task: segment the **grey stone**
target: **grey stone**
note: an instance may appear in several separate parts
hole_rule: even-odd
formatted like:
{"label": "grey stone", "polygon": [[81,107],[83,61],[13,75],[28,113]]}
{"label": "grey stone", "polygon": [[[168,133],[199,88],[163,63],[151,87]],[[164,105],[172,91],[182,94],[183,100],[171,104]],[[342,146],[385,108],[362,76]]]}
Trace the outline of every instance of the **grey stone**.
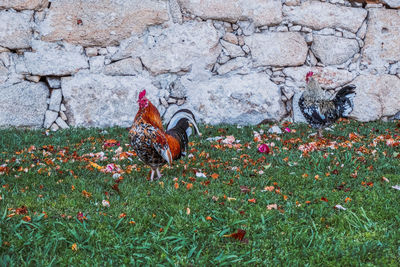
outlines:
{"label": "grey stone", "polygon": [[62,100],[62,93],[61,89],[54,89],[51,94],[49,106],[49,110],[57,111],[57,113],[60,109],[60,105]]}
{"label": "grey stone", "polygon": [[336,65],[341,64],[345,62],[349,59],[355,54],[359,52],[359,47],[357,41],[353,39],[349,39],[332,36],[314,35],[314,40],[312,44],[311,49],[314,54],[323,64],[328,65]]}
{"label": "grey stone", "polygon": [[98,49],[94,47],[87,47],[86,49],[85,47],[86,55],[89,57],[93,57],[98,55]]}
{"label": "grey stone", "polygon": [[39,82],[41,77],[40,76],[36,76],[29,75],[25,76],[26,80],[34,82],[37,82],[35,83]]}
{"label": "grey stone", "polygon": [[68,129],[69,127],[69,125],[60,117],[58,117],[55,122],[56,122],[57,125],[62,129]]}
{"label": "grey stone", "polygon": [[231,22],[236,22],[242,20],[253,20],[256,26],[279,24],[282,20],[282,5],[280,0],[271,0],[267,1],[263,0],[201,0],[197,1],[187,0],[178,0],[182,9],[189,13],[193,14],[204,19],[210,19],[221,20]]}
{"label": "grey stone", "polygon": [[317,31],[315,31],[316,34],[323,35],[334,35],[335,33],[335,29],[329,28],[324,28],[324,29]]}
{"label": "grey stone", "polygon": [[307,54],[308,47],[304,39],[299,33],[291,32],[273,32],[269,33],[261,33],[246,37],[244,42],[250,47],[252,54],[254,66],[258,67],[259,66],[295,66],[304,64]]}
{"label": "grey stone", "polygon": [[237,45],[235,45],[229,42],[222,40],[221,41],[222,47],[224,48],[227,54],[228,55],[232,57],[240,57],[245,55],[245,54],[241,47]]}
{"label": "grey stone", "polygon": [[66,108],[64,104],[61,104],[60,109],[63,113],[64,112],[66,111]]}
{"label": "grey stone", "polygon": [[60,118],[65,121],[69,120],[68,119],[66,115],[63,111],[60,111],[59,114],[60,114]]}
{"label": "grey stone", "polygon": [[215,76],[208,80],[198,81],[183,80],[182,82],[186,88],[190,88],[187,92],[187,107],[194,111],[197,119],[202,122],[214,124],[226,123],[233,124],[257,124],[266,119],[279,120],[284,114],[284,106],[280,99],[280,91],[278,87],[270,81],[268,76],[264,73],[254,73],[246,75],[234,75],[227,77],[221,77]]}
{"label": "grey stone", "polygon": [[12,9],[20,11],[23,10],[41,10],[48,6],[48,0],[0,0],[0,9]]}
{"label": "grey stone", "polygon": [[364,21],[362,25],[358,31],[356,35],[358,35],[356,36],[362,39],[364,39],[367,31],[367,21]]}
{"label": "grey stone", "polygon": [[253,23],[249,21],[239,21],[238,24],[239,24],[244,35],[248,36],[253,34],[255,31],[255,27],[254,23]]}
{"label": "grey stone", "polygon": [[285,18],[290,22],[309,27],[315,30],[319,30],[325,28],[335,28],[339,27],[350,31],[356,33],[367,15],[367,11],[363,9],[347,7],[314,1],[306,1],[300,6],[284,6],[283,11]]}
{"label": "grey stone", "polygon": [[140,50],[136,50],[135,54],[139,56],[144,66],[154,74],[160,74],[170,72],[188,71],[195,65],[210,69],[215,63],[221,50],[219,43],[219,37],[217,32],[211,23],[197,22],[186,22],[181,25],[175,24],[154,36],[155,43],[149,47]]}
{"label": "grey stone", "polygon": [[56,131],[60,129],[60,127],[55,123],[54,123],[50,126],[50,130],[55,132]]}
{"label": "grey stone", "polygon": [[71,77],[62,77],[62,87],[64,99],[64,103],[67,109],[66,112],[70,126],[99,127],[103,127],[116,126],[127,127],[131,126],[135,115],[138,109],[137,98],[140,91],[146,89],[148,97],[157,108],[160,107],[158,94],[160,90],[155,87],[150,79],[143,77],[121,76],[107,76],[99,74],[77,74]]}
{"label": "grey stone", "polygon": [[143,68],[142,64],[139,58],[127,58],[105,66],[104,71],[105,74],[115,76],[116,76],[137,75],[142,72]]}
{"label": "grey stone", "polygon": [[47,110],[45,114],[45,117],[43,127],[47,129],[48,128],[55,122],[58,116],[58,112],[53,111],[49,110]]}
{"label": "grey stone", "polygon": [[98,49],[99,56],[100,55],[107,55],[108,53],[108,52],[107,48],[102,48]]}
{"label": "grey stone", "polygon": [[61,88],[61,81],[59,77],[55,77],[47,76],[46,78],[48,85],[49,83],[50,88],[54,89],[58,89]]}
{"label": "grey stone", "polygon": [[179,4],[177,0],[169,0],[170,13],[172,17],[174,23],[177,23],[181,24],[183,23],[182,14]]}
{"label": "grey stone", "polygon": [[382,0],[382,2],[389,6],[389,7],[394,8],[400,8],[400,1],[398,0]]}
{"label": "grey stone", "polygon": [[2,126],[31,127],[42,127],[47,106],[46,101],[48,97],[49,91],[47,87],[44,83],[34,83],[25,81],[9,86],[0,86],[0,95],[3,95],[0,99],[0,122],[1,127]]}
{"label": "grey stone", "polygon": [[386,67],[388,63],[393,62],[400,61],[400,15],[398,10],[384,9],[371,9],[369,12],[368,27],[365,39],[365,44],[362,50],[362,62],[371,67],[369,68],[375,68],[380,73],[386,72]]}
{"label": "grey stone", "polygon": [[31,22],[33,15],[32,11],[17,12],[10,10],[6,10],[4,11],[0,10],[0,46],[5,47],[9,49],[20,49],[29,48],[31,45],[32,33],[32,29]]}
{"label": "grey stone", "polygon": [[238,39],[236,35],[232,33],[230,33],[229,32],[225,34],[223,38],[223,40],[224,40],[235,45],[239,44],[238,43]]}
{"label": "grey stone", "polygon": [[230,60],[223,65],[218,68],[217,71],[219,75],[223,75],[230,72],[238,69],[242,67],[247,66],[251,63],[251,60],[247,58],[243,57],[238,57],[231,60]]}
{"label": "grey stone", "polygon": [[60,0],[53,1],[45,20],[39,24],[40,32],[42,36],[42,40],[52,42],[63,40],[69,43],[85,46],[95,46],[104,47],[112,45],[117,45],[122,40],[129,37],[133,33],[142,33],[148,26],[161,24],[169,20],[167,4],[167,0],[148,0],[144,1],[140,0],[121,1],[115,0],[93,0],[89,1],[75,0]]}
{"label": "grey stone", "polygon": [[105,56],[96,56],[89,58],[89,60],[90,72],[94,73],[98,73],[102,72],[102,71],[104,67]]}
{"label": "grey stone", "polygon": [[291,27],[290,26],[289,30],[292,31],[296,32],[301,30],[301,25],[296,25]]}
{"label": "grey stone", "polygon": [[356,96],[354,100],[354,107],[353,111],[350,115],[360,121],[372,121],[380,119],[383,117],[388,117],[393,116],[400,111],[400,80],[398,77],[391,75],[384,74],[380,75],[360,75],[351,83],[356,85]]}
{"label": "grey stone", "polygon": [[26,52],[24,57],[26,66],[29,72],[34,75],[45,76],[62,76],[74,74],[80,69],[88,68],[89,66],[86,57],[84,56],[82,47],[66,44],[47,43],[36,40],[32,42],[33,52]]}

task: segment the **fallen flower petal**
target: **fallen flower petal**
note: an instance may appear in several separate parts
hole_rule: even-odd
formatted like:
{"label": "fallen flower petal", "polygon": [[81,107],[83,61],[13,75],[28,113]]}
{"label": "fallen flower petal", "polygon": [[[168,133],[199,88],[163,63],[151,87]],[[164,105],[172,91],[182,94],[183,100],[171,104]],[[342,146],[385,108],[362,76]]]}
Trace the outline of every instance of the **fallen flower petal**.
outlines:
{"label": "fallen flower petal", "polygon": [[396,185],[391,187],[394,189],[399,190],[400,190],[400,185]]}
{"label": "fallen flower petal", "polygon": [[78,247],[76,243],[74,243],[71,247],[72,252],[73,251],[77,251],[78,249]]}
{"label": "fallen flower petal", "polygon": [[278,208],[277,204],[269,204],[271,205],[267,205],[267,209],[270,210],[274,209],[277,210]]}
{"label": "fallen flower petal", "polygon": [[256,199],[254,198],[252,199],[248,199],[248,202],[255,203],[256,203]]}
{"label": "fallen flower petal", "polygon": [[269,147],[267,147],[269,146],[265,144],[261,144],[258,148],[258,151],[261,153],[268,154],[270,151]]}
{"label": "fallen flower petal", "polygon": [[105,207],[110,207],[110,202],[107,200],[102,200],[102,205]]}
{"label": "fallen flower petal", "polygon": [[333,207],[336,209],[341,210],[345,210],[347,209],[342,206],[338,204]]}

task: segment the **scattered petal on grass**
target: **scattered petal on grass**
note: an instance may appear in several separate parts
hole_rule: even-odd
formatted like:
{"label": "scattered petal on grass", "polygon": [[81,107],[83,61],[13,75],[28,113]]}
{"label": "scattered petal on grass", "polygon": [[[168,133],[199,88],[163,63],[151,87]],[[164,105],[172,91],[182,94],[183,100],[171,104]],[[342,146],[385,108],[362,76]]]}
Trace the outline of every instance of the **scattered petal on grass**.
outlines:
{"label": "scattered petal on grass", "polygon": [[263,190],[260,191],[264,192],[269,191],[270,192],[274,191],[275,187],[273,186],[266,186],[266,188],[265,186]]}
{"label": "scattered petal on grass", "polygon": [[214,179],[216,179],[220,176],[218,175],[220,174],[214,173],[210,176]]}
{"label": "scattered petal on grass", "polygon": [[248,202],[252,203],[256,203],[256,199],[254,198],[252,199],[248,199]]}
{"label": "scattered petal on grass", "polygon": [[126,215],[125,213],[121,213],[119,216],[119,218],[123,218],[127,216]]}
{"label": "scattered petal on grass", "polygon": [[189,215],[190,215],[191,211],[189,207],[187,207],[186,210],[186,214]]}
{"label": "scattered petal on grass", "polygon": [[347,197],[345,199],[345,203],[350,202],[351,202],[351,198]]}
{"label": "scattered petal on grass", "polygon": [[387,183],[389,183],[390,182],[388,178],[384,177],[382,177],[382,181],[383,181]]}
{"label": "scattered petal on grass", "polygon": [[400,185],[396,185],[391,187],[394,189],[399,190],[400,190]]}
{"label": "scattered petal on grass", "polygon": [[110,202],[107,200],[102,200],[102,205],[105,207],[110,207]]}
{"label": "scattered petal on grass", "polygon": [[25,216],[21,219],[24,221],[29,222],[31,221],[31,217],[29,216]]}
{"label": "scattered petal on grass", "polygon": [[267,210],[272,210],[273,209],[277,210],[278,208],[277,204],[275,203],[276,204],[271,204],[267,205]]}
{"label": "scattered petal on grass", "polygon": [[204,173],[200,172],[196,172],[196,177],[202,178],[206,178],[206,175]]}
{"label": "scattered petal on grass", "polygon": [[236,140],[234,136],[227,136],[223,141],[222,139],[222,143],[227,144],[233,144],[235,141]]}
{"label": "scattered petal on grass", "polygon": [[193,184],[191,183],[187,183],[186,187],[188,191],[189,190],[193,188]]}
{"label": "scattered petal on grass", "polygon": [[78,247],[76,243],[74,243],[71,247],[72,252],[73,251],[77,251],[78,249]]}
{"label": "scattered petal on grass", "polygon": [[243,193],[249,193],[251,190],[246,186],[240,186],[240,192]]}
{"label": "scattered petal on grass", "polygon": [[130,222],[129,220],[129,224],[134,225],[136,224],[136,222],[131,220]]}
{"label": "scattered petal on grass", "polygon": [[227,197],[227,199],[229,202],[234,201],[237,199],[232,197]]}
{"label": "scattered petal on grass", "polygon": [[212,217],[208,216],[207,215],[206,220],[212,221],[213,220]]}
{"label": "scattered petal on grass", "polygon": [[342,206],[338,204],[333,207],[336,209],[341,210],[345,210],[347,209]]}
{"label": "scattered petal on grass", "polygon": [[179,184],[178,183],[174,183],[175,190],[176,189],[180,188],[179,187]]}
{"label": "scattered petal on grass", "polygon": [[284,130],[289,133],[292,131],[290,128],[285,128]]}
{"label": "scattered petal on grass", "polygon": [[261,153],[268,154],[270,151],[269,147],[267,147],[269,146],[265,144],[261,144],[258,148],[258,151]]}

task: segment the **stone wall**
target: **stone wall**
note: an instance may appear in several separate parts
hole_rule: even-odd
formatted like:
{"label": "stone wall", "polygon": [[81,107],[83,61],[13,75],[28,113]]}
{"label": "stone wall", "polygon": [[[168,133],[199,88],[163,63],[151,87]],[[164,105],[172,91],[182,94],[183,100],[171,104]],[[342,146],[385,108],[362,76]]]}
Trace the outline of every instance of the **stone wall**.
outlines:
{"label": "stone wall", "polygon": [[71,126],[88,126],[103,127],[115,125],[126,127],[130,125],[137,110],[136,100],[139,90],[146,89],[150,98],[166,119],[179,108],[186,107],[193,110],[201,122],[222,123],[255,124],[265,120],[304,120],[296,104],[305,84],[304,77],[309,70],[316,72],[322,87],[332,92],[349,83],[357,85],[357,95],[352,116],[361,121],[400,118],[400,0],[347,1],[343,0],[310,1],[306,0],[54,0],[0,0],[0,126],[46,127],[54,130]]}

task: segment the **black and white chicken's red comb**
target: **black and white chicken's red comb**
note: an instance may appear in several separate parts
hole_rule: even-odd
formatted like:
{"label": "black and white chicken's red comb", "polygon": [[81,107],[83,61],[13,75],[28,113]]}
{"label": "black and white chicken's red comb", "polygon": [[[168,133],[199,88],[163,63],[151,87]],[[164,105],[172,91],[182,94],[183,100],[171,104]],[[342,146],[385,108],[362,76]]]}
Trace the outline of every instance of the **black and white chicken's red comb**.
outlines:
{"label": "black and white chicken's red comb", "polygon": [[314,73],[311,71],[309,71],[306,75],[305,80],[306,78],[306,82],[308,82],[309,78],[313,76]]}

